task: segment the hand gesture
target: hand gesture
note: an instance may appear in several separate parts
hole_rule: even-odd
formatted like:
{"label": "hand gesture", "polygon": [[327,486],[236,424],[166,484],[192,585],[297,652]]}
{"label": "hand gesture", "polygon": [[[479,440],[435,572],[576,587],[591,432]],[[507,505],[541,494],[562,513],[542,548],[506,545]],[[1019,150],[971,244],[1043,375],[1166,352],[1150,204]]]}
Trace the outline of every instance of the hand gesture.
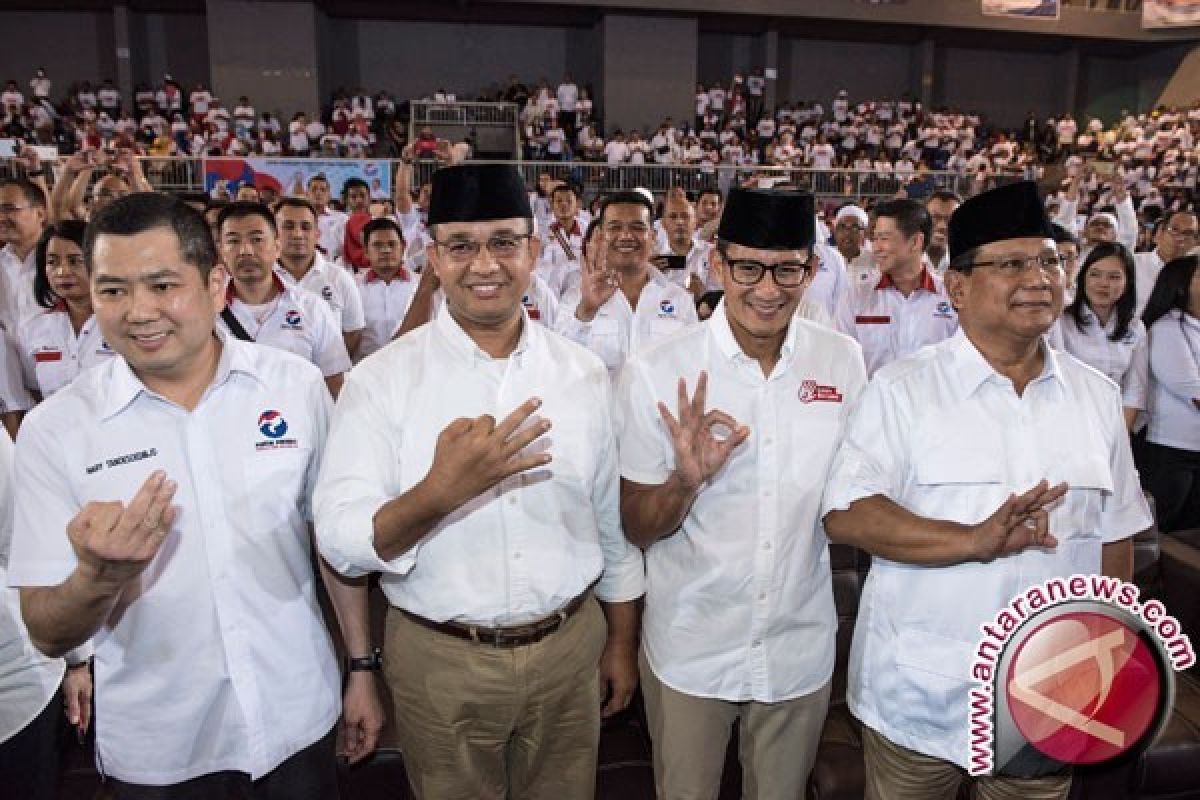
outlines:
{"label": "hand gesture", "polygon": [[15,157],[16,162],[22,166],[27,171],[36,171],[40,169],[41,165],[40,157],[37,150],[32,146],[23,144]]}
{"label": "hand gesture", "polygon": [[607,718],[623,711],[629,704],[637,687],[639,679],[636,644],[615,643],[610,641],[606,645],[599,664],[599,683],[602,707],[601,713],[603,718]]}
{"label": "hand gesture", "polygon": [[433,493],[437,510],[446,515],[511,476],[548,464],[551,460],[550,453],[521,454],[522,450],[551,429],[550,420],[538,420],[518,431],[542,403],[538,398],[530,398],[497,424],[492,416],[486,415],[472,419],[460,418],[453,421],[443,429],[438,438],[431,467],[425,481]]}
{"label": "hand gesture", "polygon": [[[741,425],[727,413],[717,410],[705,411],[708,372],[701,371],[693,398],[688,398],[685,378],[680,378],[678,382],[679,419],[672,415],[665,403],[659,402],[658,409],[671,437],[675,458],[675,474],[686,489],[697,489],[724,465],[734,450],[746,440],[750,432],[749,428]],[[714,436],[713,428],[719,425],[729,429],[729,434],[723,439]]]}
{"label": "hand gesture", "polygon": [[1058,543],[1048,530],[1049,508],[1066,494],[1068,486],[1064,483],[1051,487],[1045,479],[1022,495],[1010,495],[994,513],[982,522],[971,527],[972,549],[977,560],[987,561],[1032,547],[1054,548]]}
{"label": "hand gesture", "polygon": [[78,558],[80,567],[90,572],[92,578],[121,586],[138,576],[158,552],[176,516],[176,509],[170,505],[177,486],[160,469],[148,477],[128,505],[118,502],[90,502],[68,523],[67,534]]}
{"label": "hand gesture", "polygon": [[75,729],[80,740],[86,735],[90,722],[93,686],[89,663],[85,662],[79,665],[67,667],[62,686],[65,714],[71,726]]}
{"label": "hand gesture", "polygon": [[91,151],[80,150],[67,157],[64,164],[64,171],[71,174],[77,174],[86,170],[90,170],[92,166],[88,153]]}
{"label": "hand gesture", "polygon": [[615,271],[607,268],[607,242],[602,235],[597,241],[597,245],[592,252],[583,254],[581,258],[581,296],[576,315],[583,321],[590,322],[597,312],[614,294],[620,285],[620,277]]}

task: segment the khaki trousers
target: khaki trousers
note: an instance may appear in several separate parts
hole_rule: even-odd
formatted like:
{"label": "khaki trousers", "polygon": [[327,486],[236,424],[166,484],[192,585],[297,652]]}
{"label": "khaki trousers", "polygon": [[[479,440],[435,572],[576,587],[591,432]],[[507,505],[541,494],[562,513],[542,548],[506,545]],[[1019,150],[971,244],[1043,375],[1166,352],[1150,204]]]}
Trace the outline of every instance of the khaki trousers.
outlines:
{"label": "khaki trousers", "polygon": [[956,764],[921,754],[897,745],[867,726],[863,726],[864,752],[866,776],[865,800],[954,800],[963,780],[973,781],[973,797],[977,800],[1066,800],[1071,786],[1071,774],[1032,779],[997,776],[972,778]]}
{"label": "khaki trousers", "polygon": [[419,800],[566,800],[587,799],[594,797],[600,721],[598,664],[606,639],[606,622],[597,601],[591,597],[561,628],[533,645],[505,649],[463,640],[422,627],[395,609],[389,609],[386,628],[385,674],[393,694],[397,732],[413,791]]}
{"label": "khaki trousers", "polygon": [[739,756],[743,771],[743,800],[795,800],[806,795],[805,789],[826,715],[831,687],[829,683],[815,693],[779,703],[735,702],[686,695],[663,684],[651,670],[643,652],[639,658],[643,694],[652,740],[656,793],[659,800],[714,800],[718,795],[728,742],[734,722],[739,720]]}

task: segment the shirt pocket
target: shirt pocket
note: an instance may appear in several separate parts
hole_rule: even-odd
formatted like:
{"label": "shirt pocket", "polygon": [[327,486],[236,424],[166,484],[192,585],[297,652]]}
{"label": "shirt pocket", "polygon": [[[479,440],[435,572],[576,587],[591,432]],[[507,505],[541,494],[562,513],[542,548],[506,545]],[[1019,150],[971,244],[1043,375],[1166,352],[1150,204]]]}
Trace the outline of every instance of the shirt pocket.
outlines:
{"label": "shirt pocket", "polygon": [[1100,517],[1106,498],[1113,496],[1114,484],[1108,460],[1096,455],[1074,455],[1057,461],[1060,466],[1052,472],[1052,483],[1066,482],[1068,489],[1066,496],[1050,513],[1049,528],[1052,534],[1061,541],[1067,539],[1093,538],[1097,536]]}
{"label": "shirt pocket", "polygon": [[967,693],[971,678],[972,644],[930,632],[914,629],[902,629],[896,641],[896,657],[895,694],[887,704],[893,708],[902,709],[904,724],[913,734],[939,741],[959,735],[966,719],[967,709]]}
{"label": "shirt pocket", "polygon": [[75,362],[68,358],[64,357],[58,360],[35,362],[35,378],[42,396],[46,397],[70,383],[77,372]]}
{"label": "shirt pocket", "polygon": [[990,516],[1007,497],[1003,467],[996,454],[973,449],[969,451],[935,450],[924,455],[915,463],[914,482],[907,508],[914,513],[926,517],[953,521],[965,524],[975,524]]}
{"label": "shirt pocket", "polygon": [[257,451],[243,461],[243,484],[234,488],[233,495],[244,498],[243,517],[251,526],[250,534],[255,537],[265,536],[284,531],[299,530],[311,514],[309,509],[311,501],[307,477],[313,451],[309,448],[292,447]]}

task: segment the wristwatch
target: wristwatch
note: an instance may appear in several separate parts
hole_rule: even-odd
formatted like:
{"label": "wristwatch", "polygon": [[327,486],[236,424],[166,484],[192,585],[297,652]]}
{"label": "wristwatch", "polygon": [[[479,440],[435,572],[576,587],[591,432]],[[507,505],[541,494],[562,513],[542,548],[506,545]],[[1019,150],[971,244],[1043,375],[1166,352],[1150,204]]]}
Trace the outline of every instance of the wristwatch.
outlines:
{"label": "wristwatch", "polygon": [[383,666],[382,655],[382,650],[376,646],[368,656],[347,658],[347,672],[352,672],[367,671],[374,672],[381,671]]}

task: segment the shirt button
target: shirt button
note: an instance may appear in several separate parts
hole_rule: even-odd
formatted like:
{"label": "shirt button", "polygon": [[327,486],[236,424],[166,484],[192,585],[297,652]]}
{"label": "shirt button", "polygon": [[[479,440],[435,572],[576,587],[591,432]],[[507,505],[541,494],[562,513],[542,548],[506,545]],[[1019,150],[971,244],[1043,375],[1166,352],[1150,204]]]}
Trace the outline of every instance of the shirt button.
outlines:
{"label": "shirt button", "polygon": [[516,505],[517,503],[517,498],[514,496],[510,496],[507,502],[511,505]]}
{"label": "shirt button", "polygon": [[756,648],[760,648],[762,644],[761,640],[755,640],[752,645]]}
{"label": "shirt button", "polygon": [[771,542],[767,541],[769,542],[764,542],[763,547],[764,550],[771,550],[772,548]]}
{"label": "shirt button", "polygon": [[766,600],[767,596],[766,592],[763,592],[759,594],[759,600]]}
{"label": "shirt button", "polygon": [[521,553],[518,552],[513,554],[513,560],[520,560],[521,558]]}

